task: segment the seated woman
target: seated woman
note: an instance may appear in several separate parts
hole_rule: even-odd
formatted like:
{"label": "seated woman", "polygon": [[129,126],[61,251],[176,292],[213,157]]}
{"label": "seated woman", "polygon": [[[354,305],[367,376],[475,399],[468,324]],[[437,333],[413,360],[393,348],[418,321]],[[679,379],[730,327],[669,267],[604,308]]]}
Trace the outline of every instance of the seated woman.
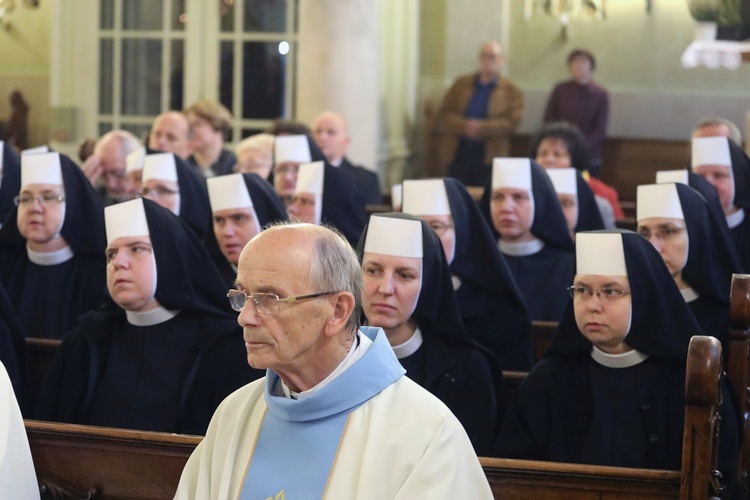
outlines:
{"label": "seated woman", "polygon": [[444,402],[463,425],[478,455],[490,453],[498,424],[502,375],[489,354],[471,341],[464,330],[454,297],[449,270],[438,238],[425,222],[407,214],[381,214],[372,216],[359,246],[364,271],[362,297],[363,310],[369,325],[383,328],[394,351],[409,377]]}
{"label": "seated woman", "polygon": [[594,230],[604,228],[615,228],[615,221],[624,219],[624,213],[619,204],[617,191],[595,177],[591,177],[585,167],[589,162],[589,148],[585,137],[575,126],[565,122],[557,122],[544,125],[535,135],[532,139],[530,156],[546,169],[551,168],[575,168],[581,172],[578,184],[578,192],[581,217],[576,231]]}
{"label": "seated woman", "polygon": [[[574,239],[580,215],[578,197],[577,180],[578,174],[576,170],[572,168],[555,168],[553,169],[546,169],[545,172],[548,176],[556,193],[565,217],[568,229],[572,238]],[[602,226],[596,229],[603,229]]]}
{"label": "seated woman", "polygon": [[713,185],[718,193],[735,251],[743,272],[750,272],[750,218],[747,214],[750,209],[750,159],[741,148],[725,137],[694,137],[692,141],[692,152],[691,163],[693,172],[702,176]]}
{"label": "seated woman", "polygon": [[150,200],[138,199],[107,207],[105,211],[107,227],[107,285],[109,299],[103,309],[86,315],[62,343],[44,382],[36,409],[36,418],[62,422],[190,434],[203,434],[216,407],[232,391],[265,374],[248,366],[241,333],[234,316],[226,310],[226,289],[199,240],[181,219]]}
{"label": "seated woman", "polygon": [[77,324],[81,315],[99,307],[104,299],[104,284],[105,262],[102,250],[105,245],[103,207],[98,195],[80,168],[65,156],[56,152],[22,156],[21,189],[16,198],[16,206],[7,218],[0,232],[0,276],[16,315],[23,336],[60,339]]}
{"label": "seated woman", "polygon": [[[577,272],[570,290],[572,297],[544,359],[536,364],[519,388],[515,406],[507,416],[497,443],[499,455],[503,457],[643,468],[680,470],[683,440],[685,369],[690,336],[702,333],[658,253],[642,236],[628,231],[578,233],[576,240]],[[728,393],[724,385],[719,466],[726,483],[731,483],[736,475],[738,447],[737,423]]]}
{"label": "seated woman", "polygon": [[452,178],[439,179],[409,180],[403,182],[403,211],[415,215],[426,221],[440,239],[451,273],[454,290],[465,329],[471,338],[491,351],[505,370],[528,371],[533,361],[531,322],[519,290],[502,254],[497,251],[497,244],[473,199],[463,184]]}
{"label": "seated woman", "polygon": [[532,320],[541,321],[559,321],[566,304],[565,288],[573,278],[575,265],[574,246],[561,207],[548,176],[536,162],[523,158],[496,158],[493,163],[492,186],[486,188],[481,202],[483,213],[499,238],[498,242],[499,248],[518,286]]}
{"label": "seated woman", "polygon": [[140,196],[154,201],[182,218],[195,233],[202,240],[210,230],[210,209],[205,180],[188,163],[172,153],[160,153],[148,153],[144,158],[142,166]]}
{"label": "seated woman", "polygon": [[731,281],[733,273],[739,273],[739,265],[735,259],[730,241],[722,231],[707,202],[698,192],[683,184],[656,184],[637,186],[637,213],[638,233],[651,242],[660,255],[704,334],[713,336],[721,341],[725,353],[729,353],[728,336]]}
{"label": "seated woman", "polygon": [[270,183],[255,174],[244,174],[236,173],[206,179],[213,218],[213,230],[208,233],[204,242],[228,288],[233,288],[237,273],[237,265],[240,254],[247,242],[272,222],[288,220],[286,209]]}
{"label": "seated woman", "polygon": [[346,171],[338,169],[323,161],[316,161],[300,165],[291,201],[287,208],[290,218],[302,222],[316,224],[327,223],[337,228],[352,246],[356,247],[366,222],[366,217],[356,179],[353,175]]}

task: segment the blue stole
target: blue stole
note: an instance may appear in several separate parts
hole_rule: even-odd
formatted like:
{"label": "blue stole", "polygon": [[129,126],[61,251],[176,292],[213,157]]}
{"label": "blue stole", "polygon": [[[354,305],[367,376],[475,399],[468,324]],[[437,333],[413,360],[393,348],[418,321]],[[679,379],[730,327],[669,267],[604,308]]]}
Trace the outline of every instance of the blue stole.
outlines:
{"label": "blue stole", "polygon": [[263,419],[240,496],[242,500],[291,499],[320,499],[325,492],[349,415],[355,410],[399,379],[405,372],[396,358],[383,330],[372,327],[361,327],[360,332],[372,339],[373,343],[363,357],[324,387],[306,398],[298,400],[272,395],[273,386],[280,382],[277,374],[269,369],[266,377],[265,398],[268,409]]}

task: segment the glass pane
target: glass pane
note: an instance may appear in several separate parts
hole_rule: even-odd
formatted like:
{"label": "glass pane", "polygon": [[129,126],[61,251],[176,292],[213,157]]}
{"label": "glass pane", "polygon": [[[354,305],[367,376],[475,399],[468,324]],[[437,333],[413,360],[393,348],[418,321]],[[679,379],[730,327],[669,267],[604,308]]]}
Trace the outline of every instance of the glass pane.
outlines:
{"label": "glass pane", "polygon": [[244,32],[286,32],[286,24],[287,0],[244,0]]}
{"label": "glass pane", "polygon": [[185,5],[185,0],[172,0],[171,29],[177,31],[182,31],[185,29],[185,25],[189,20]]}
{"label": "glass pane", "polygon": [[158,115],[161,110],[161,92],[162,42],[157,39],[122,40],[122,81],[121,114],[126,115]]}
{"label": "glass pane", "polygon": [[280,53],[279,48],[284,42],[243,42],[243,91],[242,118],[249,119],[271,119],[283,116],[286,81],[285,72],[288,56]]}
{"label": "glass pane", "polygon": [[172,52],[171,56],[170,79],[170,109],[177,110],[183,109],[184,105],[183,101],[184,89],[184,41],[180,40],[173,40],[171,47]]}
{"label": "glass pane", "polygon": [[222,32],[234,32],[236,4],[235,0],[219,0],[220,28]]}
{"label": "glass pane", "polygon": [[251,128],[243,128],[241,131],[241,138],[239,139],[244,139],[253,135],[263,133],[267,130],[263,129]]}
{"label": "glass pane", "polygon": [[122,0],[123,10],[123,30],[161,30],[163,25],[163,0]]}
{"label": "glass pane", "polygon": [[99,114],[111,114],[113,103],[113,93],[112,89],[114,81],[113,70],[114,72],[113,46],[113,39],[100,39],[99,65],[100,69],[99,76]]}
{"label": "glass pane", "polygon": [[99,125],[98,130],[99,128],[98,137],[104,136],[103,135],[112,130],[112,124],[108,122],[100,122]]}
{"label": "glass pane", "polygon": [[225,107],[231,111],[233,110],[233,85],[234,63],[234,43],[230,41],[224,41],[220,43],[220,70],[219,93],[219,100]]}
{"label": "glass pane", "polygon": [[105,30],[110,30],[114,28],[114,0],[101,0],[100,23],[100,29]]}
{"label": "glass pane", "polygon": [[147,139],[150,128],[150,124],[127,124],[123,123],[121,127],[123,129],[129,131],[135,135],[143,144],[147,144]]}

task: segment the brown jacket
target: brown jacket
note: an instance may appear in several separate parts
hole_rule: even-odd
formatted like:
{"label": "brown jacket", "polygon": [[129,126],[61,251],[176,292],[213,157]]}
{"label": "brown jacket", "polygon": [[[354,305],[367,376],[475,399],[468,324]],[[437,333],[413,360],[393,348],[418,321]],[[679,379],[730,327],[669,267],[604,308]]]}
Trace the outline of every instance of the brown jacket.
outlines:
{"label": "brown jacket", "polygon": [[[434,164],[427,167],[431,176],[446,176],[449,166],[455,157],[461,136],[465,130],[466,122],[465,111],[474,91],[474,84],[478,75],[476,73],[459,77],[446,94],[435,117],[433,130],[435,155]],[[493,89],[489,99],[487,119],[483,120],[480,129],[481,138],[485,140],[485,163],[491,164],[494,157],[508,156],[510,151],[509,136],[520,123],[522,119],[524,105],[522,91],[507,79],[499,76],[497,85]]]}

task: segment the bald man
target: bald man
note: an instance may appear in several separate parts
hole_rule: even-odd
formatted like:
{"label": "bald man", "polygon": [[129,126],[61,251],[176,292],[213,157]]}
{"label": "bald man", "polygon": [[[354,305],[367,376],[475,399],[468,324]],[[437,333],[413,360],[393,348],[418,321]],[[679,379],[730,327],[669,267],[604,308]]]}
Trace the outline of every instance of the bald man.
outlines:
{"label": "bald man", "polygon": [[114,130],[105,134],[96,141],[93,152],[81,166],[86,176],[95,188],[100,196],[104,205],[107,206],[134,198],[135,193],[128,190],[126,183],[126,156],[141,145],[136,136],[125,130]]}
{"label": "bald man", "polygon": [[326,111],[317,116],[313,122],[313,134],[316,143],[331,164],[353,174],[357,180],[365,204],[382,204],[382,197],[379,180],[377,174],[363,167],[352,164],[345,156],[351,140],[348,133],[346,121],[340,114],[330,111]]}
{"label": "bald man", "polygon": [[502,46],[498,42],[490,41],[482,45],[479,52],[479,72],[460,76],[446,94],[435,117],[433,130],[436,153],[434,164],[430,165],[428,175],[439,177],[450,175],[467,185],[482,186],[489,182],[492,159],[496,157],[507,157],[510,153],[510,136],[520,123],[523,115],[524,104],[522,92],[509,80],[500,75],[500,69],[505,59]]}
{"label": "bald man", "polygon": [[192,135],[191,129],[187,118],[184,114],[178,111],[168,111],[157,116],[152,126],[149,136],[148,147],[155,150],[166,152],[170,152],[185,160],[191,155],[192,149],[191,145]]}

